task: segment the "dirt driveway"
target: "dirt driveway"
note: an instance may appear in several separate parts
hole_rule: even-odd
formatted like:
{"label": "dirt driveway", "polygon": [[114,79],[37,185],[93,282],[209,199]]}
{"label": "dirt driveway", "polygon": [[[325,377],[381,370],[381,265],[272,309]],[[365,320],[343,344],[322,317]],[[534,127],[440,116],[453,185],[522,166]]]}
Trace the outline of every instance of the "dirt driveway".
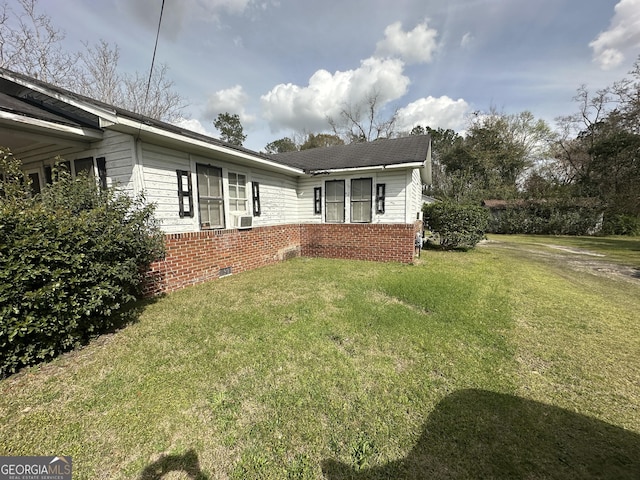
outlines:
{"label": "dirt driveway", "polygon": [[534,243],[522,244],[492,240],[484,240],[477,245],[481,248],[499,248],[517,251],[526,252],[533,257],[560,267],[588,273],[613,279],[631,282],[640,285],[640,269],[636,267],[614,263],[607,260],[606,255],[583,249],[544,243]]}

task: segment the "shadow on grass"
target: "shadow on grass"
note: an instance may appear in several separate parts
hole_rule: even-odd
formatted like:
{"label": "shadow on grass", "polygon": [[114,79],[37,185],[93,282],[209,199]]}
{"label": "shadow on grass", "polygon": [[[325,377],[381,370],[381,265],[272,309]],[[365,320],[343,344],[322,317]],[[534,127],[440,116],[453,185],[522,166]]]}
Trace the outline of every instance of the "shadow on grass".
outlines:
{"label": "shadow on grass", "polygon": [[363,480],[390,479],[529,478],[562,479],[572,478],[589,479],[638,479],[640,475],[640,435],[570,411],[517,397],[480,390],[460,390],[443,399],[429,416],[421,436],[406,458],[383,465],[358,471],[350,466],[333,460],[322,461],[323,473],[328,480],[352,479]]}
{"label": "shadow on grass", "polygon": [[209,480],[209,476],[203,473],[200,468],[199,460],[197,454],[194,450],[190,450],[182,455],[163,455],[156,461],[146,466],[138,478],[138,480],[161,480],[167,474],[173,472],[185,472],[189,479],[196,480]]}

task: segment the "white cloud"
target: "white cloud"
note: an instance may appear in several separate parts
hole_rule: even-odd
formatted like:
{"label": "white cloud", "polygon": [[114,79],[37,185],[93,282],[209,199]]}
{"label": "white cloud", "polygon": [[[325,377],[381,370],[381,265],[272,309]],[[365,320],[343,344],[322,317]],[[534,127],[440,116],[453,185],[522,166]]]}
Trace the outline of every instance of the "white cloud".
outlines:
{"label": "white cloud", "polygon": [[466,32],[463,36],[459,45],[463,48],[470,48],[475,42],[475,38],[470,32]]}
{"label": "white cloud", "polygon": [[173,124],[181,128],[188,130],[205,135],[213,137],[215,136],[213,132],[206,129],[199,120],[193,119],[180,118],[173,122]]}
{"label": "white cloud", "polygon": [[279,84],[261,98],[264,113],[273,133],[283,129],[292,129],[296,131],[323,131],[328,128],[327,117],[337,117],[342,109],[348,105],[357,105],[365,101],[372,94],[377,94],[380,107],[391,101],[402,97],[407,91],[410,81],[404,74],[404,63],[397,59],[382,59],[373,57],[362,61],[360,67],[354,70],[338,71],[333,74],[325,70],[318,70],[310,78],[307,86],[302,87],[294,84]]}
{"label": "white cloud", "polygon": [[436,39],[438,32],[436,29],[429,28],[426,21],[416,26],[413,30],[407,32],[403,31],[401,22],[396,22],[386,27],[385,32],[385,38],[377,43],[376,56],[384,56],[399,57],[408,64],[429,63],[432,59],[435,52],[438,46]]}
{"label": "white cloud", "polygon": [[450,128],[457,131],[464,129],[466,117],[470,108],[469,104],[463,99],[454,100],[447,96],[436,97],[428,96],[429,97],[419,99],[398,110],[398,115],[397,126],[399,131],[409,131],[414,127],[418,125],[425,127],[426,126],[433,128]]}
{"label": "white cloud", "polygon": [[589,45],[594,50],[594,59],[600,66],[604,70],[615,68],[624,61],[626,53],[640,49],[640,0],[620,0],[615,7],[615,13],[610,24],[609,29],[599,34]]}
{"label": "white cloud", "polygon": [[249,100],[249,97],[240,85],[236,85],[228,89],[219,90],[208,97],[204,113],[204,119],[214,120],[218,114],[227,112],[233,114],[238,114],[244,127],[251,124],[255,121],[255,116],[247,113],[245,107]]}

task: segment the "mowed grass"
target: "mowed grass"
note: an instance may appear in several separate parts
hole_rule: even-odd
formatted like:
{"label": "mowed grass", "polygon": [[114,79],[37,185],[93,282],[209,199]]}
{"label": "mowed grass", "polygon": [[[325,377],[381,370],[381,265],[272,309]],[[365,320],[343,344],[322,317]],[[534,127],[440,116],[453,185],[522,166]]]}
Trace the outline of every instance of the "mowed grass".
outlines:
{"label": "mowed grass", "polygon": [[[559,245],[556,237],[498,237],[508,248],[491,245],[466,252],[424,252],[415,266],[320,259],[297,259],[180,291],[149,303],[136,323],[46,365],[27,370],[0,382],[0,455],[72,455],[75,479],[233,478],[370,479],[396,478],[638,478],[640,459],[640,283],[564,268],[561,261],[543,261],[518,245],[546,242]],[[616,260],[638,266],[634,243],[615,244]]]}

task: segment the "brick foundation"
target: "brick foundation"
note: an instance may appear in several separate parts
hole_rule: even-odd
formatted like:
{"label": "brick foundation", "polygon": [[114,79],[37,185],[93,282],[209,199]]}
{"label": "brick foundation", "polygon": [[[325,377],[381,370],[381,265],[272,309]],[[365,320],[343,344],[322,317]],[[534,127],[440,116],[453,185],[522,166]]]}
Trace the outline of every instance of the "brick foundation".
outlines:
{"label": "brick foundation", "polygon": [[414,258],[414,248],[415,230],[413,225],[395,224],[316,224],[312,225],[303,225],[302,240],[302,256],[314,257],[382,261],[392,261],[404,263],[411,263]]}
{"label": "brick foundation", "polygon": [[154,263],[148,273],[148,280],[145,292],[149,296],[169,292],[217,278],[228,273],[234,274],[279,262],[297,256],[349,259],[411,263],[414,259],[414,236],[421,226],[421,221],[414,224],[300,224],[261,227],[245,230],[219,230],[165,235],[166,251],[165,259]]}

